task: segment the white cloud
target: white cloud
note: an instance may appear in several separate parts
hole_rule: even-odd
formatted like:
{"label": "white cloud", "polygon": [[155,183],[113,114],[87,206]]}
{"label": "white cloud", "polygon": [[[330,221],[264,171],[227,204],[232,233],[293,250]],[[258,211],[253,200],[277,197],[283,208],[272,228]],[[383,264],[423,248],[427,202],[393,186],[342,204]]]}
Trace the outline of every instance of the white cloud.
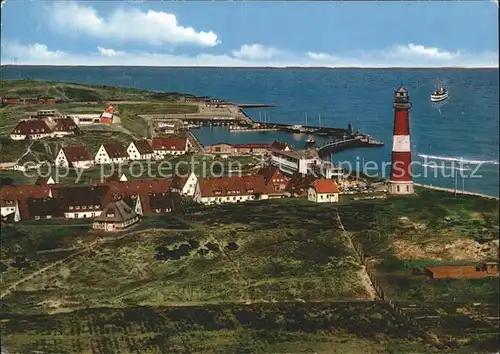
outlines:
{"label": "white cloud", "polygon": [[281,52],[275,48],[271,47],[267,47],[260,44],[252,44],[250,45],[243,45],[238,51],[233,51],[233,55],[237,58],[247,60],[269,60],[277,56]]}
{"label": "white cloud", "polygon": [[436,47],[426,47],[422,45],[418,45],[411,43],[404,46],[397,46],[387,52],[386,55],[390,57],[413,58],[417,57],[422,58],[442,60],[449,60],[460,56],[460,51],[452,52],[440,49]]}
{"label": "white cloud", "polygon": [[335,61],[339,59],[339,57],[330,54],[318,52],[307,52],[306,55],[311,59],[315,61],[322,62],[331,62]]}
{"label": "white cloud", "polygon": [[143,12],[137,9],[118,9],[102,17],[92,7],[78,4],[74,2],[57,2],[50,9],[49,16],[54,29],[68,33],[83,33],[92,37],[126,41],[146,42],[153,45],[174,44],[190,44],[207,47],[212,47],[220,43],[216,34],[212,31],[198,31],[191,27],[185,27],[179,24],[176,15],[167,12],[150,10]]}
{"label": "white cloud", "polygon": [[[406,51],[400,52],[392,50],[391,55],[387,55],[388,51],[365,53],[361,56],[352,57],[345,57],[322,53],[307,52],[302,54],[275,50],[271,55],[269,50],[257,45],[242,46],[239,50],[226,54],[215,55],[202,53],[193,56],[179,54],[124,51],[101,47],[89,53],[73,53],[50,49],[45,45],[37,43],[29,45],[23,45],[14,42],[2,41],[2,64],[37,65],[74,65],[103,66],[107,65],[138,66],[189,66],[254,67],[258,66],[279,67],[293,66],[298,67],[312,67],[316,66],[331,67],[457,67],[498,67],[498,52],[488,52],[472,55],[466,52],[462,52],[454,56],[443,56],[435,53],[444,53],[444,50],[429,51],[429,48],[417,49],[412,58]],[[285,57],[281,53],[288,53]],[[440,60],[435,60],[436,55]]]}
{"label": "white cloud", "polygon": [[117,56],[126,54],[125,52],[117,51],[113,49],[98,47],[98,51],[101,55],[111,57],[115,57]]}

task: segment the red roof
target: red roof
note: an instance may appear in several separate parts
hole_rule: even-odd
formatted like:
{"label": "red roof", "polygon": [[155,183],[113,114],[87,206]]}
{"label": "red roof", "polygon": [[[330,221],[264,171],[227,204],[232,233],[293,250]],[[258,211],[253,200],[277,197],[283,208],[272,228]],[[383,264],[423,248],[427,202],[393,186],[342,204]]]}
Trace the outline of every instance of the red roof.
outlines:
{"label": "red roof", "polygon": [[89,161],[93,160],[86,146],[73,146],[71,147],[67,147],[63,148],[64,153],[68,161],[68,162]]}
{"label": "red roof", "polygon": [[0,200],[19,200],[29,198],[41,198],[49,196],[49,192],[50,188],[48,185],[16,185],[14,186],[5,186],[0,189]]}
{"label": "red roof", "polygon": [[105,112],[113,113],[115,112],[115,108],[113,104],[110,104],[106,107]]}
{"label": "red roof", "polygon": [[235,148],[242,148],[259,149],[270,149],[272,145],[268,144],[255,143],[251,143],[249,144],[233,144],[232,147]]}
{"label": "red roof", "polygon": [[46,123],[42,120],[22,120],[18,124],[13,130],[11,134],[31,135],[36,134],[50,134],[51,130]]}
{"label": "red roof", "polygon": [[55,131],[79,133],[80,130],[73,120],[74,119],[68,118],[63,118],[59,119],[56,119],[55,122],[56,124],[53,130]]}
{"label": "red roof", "polygon": [[287,143],[285,142],[275,141],[271,144],[271,148],[277,150],[285,150],[287,148],[292,149],[291,146]]}
{"label": "red roof", "polygon": [[151,154],[154,152],[148,140],[143,139],[143,140],[134,141],[134,144],[138,151],[141,155],[146,154]]}
{"label": "red roof", "polygon": [[127,157],[129,156],[127,151],[125,147],[120,143],[106,143],[108,144],[103,144],[105,150],[110,158],[118,158]]}
{"label": "red roof", "polygon": [[112,181],[102,184],[109,186],[110,190],[109,189],[110,199],[116,199],[137,196],[140,198],[144,213],[151,213],[150,206],[149,194],[154,193],[165,193],[169,191],[170,185],[170,180],[166,179],[136,179],[138,180],[122,181]]}
{"label": "red roof", "polygon": [[187,142],[187,138],[153,138],[152,141],[152,149],[155,150],[160,150],[181,151],[186,151]]}
{"label": "red roof", "polygon": [[239,176],[215,178],[199,178],[198,180],[200,191],[202,197],[227,196],[248,195],[256,193],[267,193],[267,189],[264,176],[260,175],[256,175],[252,176]]}
{"label": "red roof", "polygon": [[339,191],[338,187],[336,183],[329,179],[317,179],[311,183],[311,186],[315,189],[317,193],[322,193],[320,194],[327,193],[338,193]]}

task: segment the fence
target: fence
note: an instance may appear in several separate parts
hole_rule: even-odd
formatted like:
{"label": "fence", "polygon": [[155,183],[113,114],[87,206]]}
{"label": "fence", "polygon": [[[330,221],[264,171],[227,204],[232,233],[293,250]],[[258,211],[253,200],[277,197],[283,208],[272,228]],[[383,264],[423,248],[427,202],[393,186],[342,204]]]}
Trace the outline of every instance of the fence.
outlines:
{"label": "fence", "polygon": [[441,344],[438,338],[422,328],[415,318],[396,305],[396,303],[390,299],[384,291],[374,275],[374,270],[370,263],[365,256],[363,252],[361,244],[356,240],[349,236],[356,252],[359,256],[363,264],[371,282],[378,296],[384,301],[399,315],[411,326],[419,332],[424,339],[430,344],[436,346],[440,346]]}

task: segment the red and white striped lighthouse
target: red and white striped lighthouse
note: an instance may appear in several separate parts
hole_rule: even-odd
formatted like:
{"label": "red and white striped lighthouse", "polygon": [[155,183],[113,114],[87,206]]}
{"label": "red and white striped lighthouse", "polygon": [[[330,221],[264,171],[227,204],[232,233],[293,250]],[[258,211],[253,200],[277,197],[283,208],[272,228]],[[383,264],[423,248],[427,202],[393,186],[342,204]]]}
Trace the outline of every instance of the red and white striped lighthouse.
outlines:
{"label": "red and white striped lighthouse", "polygon": [[394,122],[391,176],[388,185],[388,193],[395,195],[408,195],[414,193],[413,182],[411,167],[411,150],[409,124],[409,112],[411,105],[407,90],[401,86],[395,93],[393,108],[395,109]]}

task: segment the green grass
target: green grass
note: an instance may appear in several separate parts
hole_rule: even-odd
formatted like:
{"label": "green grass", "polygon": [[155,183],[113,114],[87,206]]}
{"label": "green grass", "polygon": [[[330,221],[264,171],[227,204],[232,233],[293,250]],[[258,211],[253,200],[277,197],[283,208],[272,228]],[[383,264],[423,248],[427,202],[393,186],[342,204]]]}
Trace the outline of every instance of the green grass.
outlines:
{"label": "green grass", "polygon": [[70,100],[79,101],[114,100],[126,100],[147,101],[151,100],[166,101],[175,101],[185,94],[175,93],[170,93],[160,94],[149,91],[125,87],[117,87],[102,85],[94,85],[78,83],[53,82],[49,81],[32,80],[21,80],[0,80],[0,96],[8,95],[13,96],[33,97],[39,95],[43,95],[59,97]]}
{"label": "green grass", "polygon": [[119,111],[128,114],[170,114],[179,114],[198,113],[198,105],[177,103],[173,102],[167,102],[165,103],[145,103],[141,104],[125,103],[119,104],[118,107]]}
{"label": "green grass", "polygon": [[20,119],[25,117],[24,110],[20,107],[14,106],[0,108],[0,138],[6,137],[10,136],[10,134],[14,128],[18,123]]}
{"label": "green grass", "polygon": [[[474,264],[475,253],[467,253],[457,246],[456,253],[450,253],[443,248],[459,240],[472,240],[477,239],[490,240],[498,237],[498,201],[468,196],[455,196],[449,193],[418,188],[418,195],[413,197],[368,201],[356,201],[339,207],[339,212],[345,227],[361,245],[365,255],[377,261],[377,278],[383,289],[393,300],[418,301],[451,301],[492,302],[499,295],[498,279],[476,280],[433,280],[420,276],[413,276],[409,268],[433,265]],[[403,242],[406,247],[416,247],[421,251],[408,259],[400,259],[393,245],[395,241]],[[431,247],[444,249],[436,254],[426,250]],[[437,260],[431,259],[437,256],[442,258]],[[414,251],[405,251],[409,254]]]}
{"label": "green grass", "polygon": [[35,221],[25,221],[18,223],[13,226],[2,227],[1,234],[2,247],[1,250],[1,262],[7,265],[11,264],[18,255],[26,259],[29,266],[18,270],[10,265],[6,272],[0,274],[0,278],[4,287],[10,284],[50,263],[68,256],[71,253],[65,252],[59,252],[52,254],[37,254],[38,251],[64,248],[69,248],[75,245],[81,237],[85,237],[90,229],[90,222],[87,220],[39,220]]}
{"label": "green grass", "polygon": [[[332,209],[325,206],[309,205],[285,207],[281,204],[270,202],[241,204],[228,209],[206,208],[205,214],[199,215],[200,209],[195,206],[186,210],[182,215],[166,218],[154,217],[145,219],[143,227],[133,231],[134,235],[116,244],[104,244],[99,251],[81,256],[80,260],[67,269],[71,276],[62,278],[56,273],[48,272],[35,281],[26,283],[22,288],[35,292],[41,301],[49,295],[42,292],[46,284],[56,281],[59,285],[59,298],[66,299],[77,296],[83,300],[73,306],[106,306],[125,307],[131,304],[155,306],[188,303],[208,303],[256,301],[286,301],[306,300],[323,301],[339,299],[365,298],[367,294],[358,277],[360,268],[351,249],[347,245],[331,215]],[[158,247],[171,250],[179,248],[184,242],[192,248],[179,259],[157,259]],[[185,228],[190,226],[196,231],[187,233],[161,230],[165,228]],[[309,214],[311,219],[305,223],[299,223],[296,216]],[[223,219],[233,216],[233,222],[229,224]],[[230,243],[235,243],[238,249],[229,249]],[[104,271],[107,275],[105,282],[102,276]],[[265,219],[259,220],[257,215],[262,215]],[[277,223],[268,223],[273,218]]]}
{"label": "green grass", "polygon": [[[117,242],[105,244],[71,263],[48,272],[24,284],[3,302],[4,320],[1,324],[4,343],[9,349],[24,352],[39,350],[63,352],[90,352],[93,345],[100,352],[159,352],[221,353],[332,352],[351,353],[368,352],[383,353],[434,352],[413,339],[418,336],[415,328],[410,328],[380,303],[334,303],[329,301],[363,298],[367,295],[359,277],[359,265],[335,219],[337,210],[346,229],[363,247],[368,256],[386,260],[377,270],[377,281],[396,302],[420,304],[444,311],[442,318],[428,328],[442,339],[453,341],[457,347],[439,352],[452,353],[486,353],[494,348],[498,337],[494,326],[434,303],[479,302],[496,304],[498,279],[468,280],[434,280],[409,275],[402,260],[396,260],[392,244],[395,239],[421,244],[468,238],[477,223],[488,230],[498,227],[498,202],[471,197],[454,197],[442,192],[419,190],[419,196],[319,205],[298,198],[206,207],[190,204],[179,214],[144,218],[133,234]],[[184,244],[190,249],[178,259],[158,259],[158,253],[177,249]],[[54,247],[66,243],[63,232],[46,240]],[[39,227],[31,239],[41,240],[43,227]],[[12,234],[10,240],[21,240],[27,237]],[[28,224],[20,225],[30,235]],[[186,228],[192,228],[192,232],[181,232]],[[34,240],[32,250],[39,247]],[[253,305],[242,305],[250,300]],[[237,244],[237,250],[228,246]],[[424,223],[426,228],[415,227]]]}
{"label": "green grass", "polygon": [[419,276],[411,275],[411,271],[406,272],[378,272],[377,278],[382,286],[387,292],[391,298],[397,301],[422,303],[423,302],[466,302],[464,303],[472,302],[498,304],[499,285],[498,278],[472,279],[440,279],[434,280],[424,276]]}
{"label": "green grass", "polygon": [[[5,316],[1,324],[4,345],[11,350],[30,352],[37,350],[62,353],[88,353],[93,347],[96,352],[170,353],[252,353],[309,352],[357,354],[361,349],[371,353],[400,353],[403,349],[418,352],[431,352],[409,334],[411,329],[403,324],[379,303],[369,304],[320,303],[318,304],[245,305],[165,308],[132,307],[124,310],[107,308],[97,310],[85,310],[50,316]],[[361,315],[364,320],[356,321]]]}

